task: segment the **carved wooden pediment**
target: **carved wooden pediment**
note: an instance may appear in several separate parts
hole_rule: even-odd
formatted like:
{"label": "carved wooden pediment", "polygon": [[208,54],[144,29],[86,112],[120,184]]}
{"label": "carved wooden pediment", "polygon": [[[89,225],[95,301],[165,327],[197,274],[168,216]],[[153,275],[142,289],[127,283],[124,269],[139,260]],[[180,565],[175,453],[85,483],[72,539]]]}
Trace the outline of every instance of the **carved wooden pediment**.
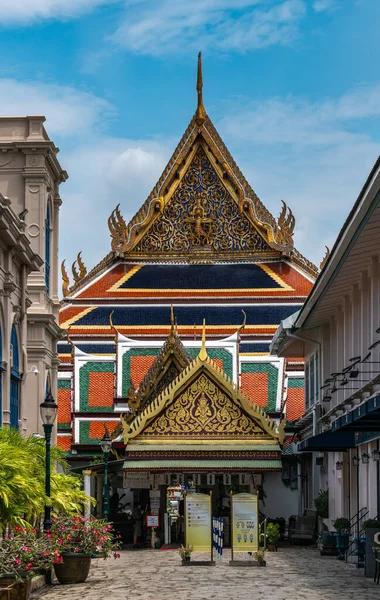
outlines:
{"label": "carved wooden pediment", "polygon": [[201,373],[198,378],[194,381],[177,397],[170,403],[160,415],[156,417],[152,423],[145,428],[140,437],[165,437],[169,436],[189,438],[222,437],[242,438],[242,436],[255,437],[268,437],[261,427],[236,403],[205,373]]}

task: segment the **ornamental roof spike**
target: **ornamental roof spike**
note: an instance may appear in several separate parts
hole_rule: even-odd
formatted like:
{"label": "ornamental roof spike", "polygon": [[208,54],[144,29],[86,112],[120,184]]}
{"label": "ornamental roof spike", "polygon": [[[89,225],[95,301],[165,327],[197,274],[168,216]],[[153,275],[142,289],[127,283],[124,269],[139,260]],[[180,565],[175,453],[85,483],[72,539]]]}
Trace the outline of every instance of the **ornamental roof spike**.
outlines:
{"label": "ornamental roof spike", "polygon": [[328,259],[330,255],[330,249],[326,246],[325,245],[326,250],[325,254],[320,264],[320,270],[322,270],[327,262]]}
{"label": "ornamental roof spike", "polygon": [[67,297],[69,293],[70,280],[68,275],[67,272],[65,264],[65,259],[64,259],[61,264],[61,272],[63,281],[62,286],[62,291],[63,297]]}
{"label": "ornamental roof spike", "polygon": [[202,362],[208,359],[208,354],[206,348],[206,321],[207,320],[203,319],[202,339],[202,343],[200,352],[199,353],[198,357]]}
{"label": "ornamental roof spike", "polygon": [[113,318],[114,310],[112,310],[109,316],[109,322],[111,330],[114,334],[114,339],[116,345],[118,342],[118,332],[116,328],[113,323]]}
{"label": "ornamental roof spike", "polygon": [[200,51],[198,55],[197,80],[196,88],[198,96],[198,101],[195,116],[196,123],[200,126],[203,125],[207,115],[203,103],[203,87],[202,64],[202,54]]}

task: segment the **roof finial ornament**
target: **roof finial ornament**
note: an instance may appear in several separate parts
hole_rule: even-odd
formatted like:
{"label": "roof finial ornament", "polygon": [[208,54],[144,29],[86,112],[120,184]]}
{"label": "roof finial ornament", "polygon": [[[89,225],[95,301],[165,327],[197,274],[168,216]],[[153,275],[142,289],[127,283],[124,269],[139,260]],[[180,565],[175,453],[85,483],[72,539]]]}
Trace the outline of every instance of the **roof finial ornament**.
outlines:
{"label": "roof finial ornament", "polygon": [[203,86],[202,71],[202,55],[199,51],[198,58],[198,66],[197,79],[197,83],[196,87],[198,95],[198,102],[195,117],[197,123],[200,127],[204,122],[207,115],[203,103],[203,99],[202,90]]}
{"label": "roof finial ornament", "polygon": [[206,322],[204,318],[203,320],[202,339],[202,343],[200,352],[199,353],[198,357],[201,361],[205,361],[207,359],[208,353],[207,355],[206,344]]}
{"label": "roof finial ornament", "polygon": [[113,322],[113,318],[114,310],[110,312],[109,318],[109,322],[112,333],[113,331],[114,336],[114,340],[115,344],[118,344],[118,331],[115,326]]}

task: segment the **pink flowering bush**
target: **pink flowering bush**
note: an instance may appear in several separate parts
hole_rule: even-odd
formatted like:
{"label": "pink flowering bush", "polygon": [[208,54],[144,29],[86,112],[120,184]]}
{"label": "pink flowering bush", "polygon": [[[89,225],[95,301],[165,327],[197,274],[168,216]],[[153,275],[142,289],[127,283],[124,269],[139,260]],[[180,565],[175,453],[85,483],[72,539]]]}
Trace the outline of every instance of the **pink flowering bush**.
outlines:
{"label": "pink flowering bush", "polygon": [[100,520],[94,517],[87,518],[80,516],[61,515],[53,519],[51,531],[45,534],[51,545],[52,549],[60,554],[71,553],[81,553],[92,556],[103,556],[105,559],[112,556],[115,558],[121,557],[118,551],[120,544],[112,530],[112,525],[104,520]]}
{"label": "pink flowering bush", "polygon": [[63,561],[60,553],[52,547],[51,543],[43,536],[37,536],[35,529],[27,530],[20,527],[15,527],[8,535],[0,540],[0,575],[12,575],[18,579],[26,579],[34,575],[37,571],[51,569],[54,563]]}

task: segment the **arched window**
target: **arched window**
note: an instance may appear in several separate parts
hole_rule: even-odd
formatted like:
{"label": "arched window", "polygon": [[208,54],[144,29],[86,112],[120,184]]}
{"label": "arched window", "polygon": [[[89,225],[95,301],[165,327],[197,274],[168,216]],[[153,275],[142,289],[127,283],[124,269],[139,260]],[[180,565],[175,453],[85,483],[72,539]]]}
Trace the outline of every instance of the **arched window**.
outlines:
{"label": "arched window", "polygon": [[13,325],[11,333],[11,361],[10,394],[10,426],[18,429],[19,423],[19,401],[20,381],[21,379],[19,369],[19,347],[16,327]]}
{"label": "arched window", "polygon": [[45,281],[47,289],[47,293],[50,294],[50,258],[51,248],[50,250],[51,242],[51,233],[50,229],[51,225],[51,216],[50,203],[48,202],[46,215],[45,228]]}

